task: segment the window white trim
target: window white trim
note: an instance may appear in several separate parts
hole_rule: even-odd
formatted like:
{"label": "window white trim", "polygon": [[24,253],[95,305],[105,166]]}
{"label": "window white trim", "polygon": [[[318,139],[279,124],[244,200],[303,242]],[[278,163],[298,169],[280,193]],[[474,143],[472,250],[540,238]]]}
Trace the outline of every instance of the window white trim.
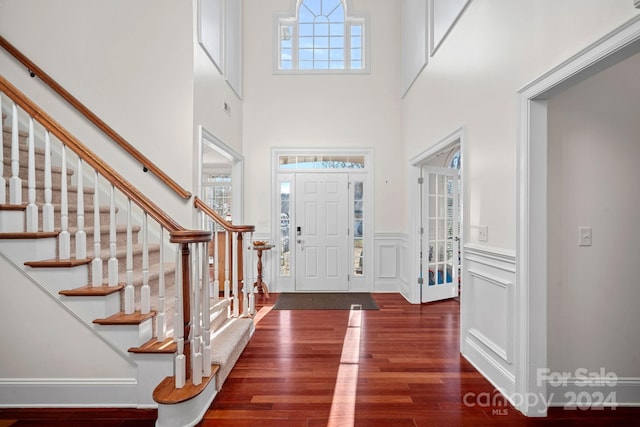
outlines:
{"label": "window white trim", "polygon": [[274,14],[273,21],[273,74],[316,74],[321,75],[344,74],[367,74],[370,72],[369,24],[370,21],[368,12],[351,13],[351,0],[341,0],[344,8],[345,32],[345,60],[344,58],[345,66],[351,62],[351,27],[355,25],[361,25],[362,29],[362,57],[363,67],[356,69],[347,68],[337,69],[301,69],[297,68],[285,69],[280,69],[280,57],[281,53],[280,42],[280,36],[281,26],[289,24],[294,28],[291,34],[292,44],[292,64],[298,64],[298,12],[300,4],[304,0],[292,0],[292,5],[289,11]]}

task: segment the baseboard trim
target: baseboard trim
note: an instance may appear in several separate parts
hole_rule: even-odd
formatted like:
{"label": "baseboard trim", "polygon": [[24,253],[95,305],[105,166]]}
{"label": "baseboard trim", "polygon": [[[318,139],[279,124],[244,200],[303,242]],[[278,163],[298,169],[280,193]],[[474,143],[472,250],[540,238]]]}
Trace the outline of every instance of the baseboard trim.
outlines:
{"label": "baseboard trim", "polygon": [[[143,408],[136,404],[138,400],[138,381],[133,378],[124,378],[121,379],[0,379],[0,407],[61,407],[65,408],[94,407],[102,407]],[[148,408],[152,406],[144,405]]]}
{"label": "baseboard trim", "polygon": [[615,378],[591,378],[587,379],[571,377],[554,384],[547,382],[547,392],[551,407],[562,407],[568,410],[575,410],[601,408],[609,408],[614,411],[616,407],[640,407],[640,378],[631,377]]}

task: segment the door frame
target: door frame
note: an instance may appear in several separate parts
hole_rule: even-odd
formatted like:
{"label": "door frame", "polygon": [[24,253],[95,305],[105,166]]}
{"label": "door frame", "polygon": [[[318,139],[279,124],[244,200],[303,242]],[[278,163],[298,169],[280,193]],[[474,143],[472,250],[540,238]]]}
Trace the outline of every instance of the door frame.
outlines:
{"label": "door frame", "polygon": [[515,295],[516,330],[515,367],[515,388],[517,396],[540,396],[533,405],[526,399],[518,399],[516,407],[527,416],[547,416],[547,399],[546,380],[538,376],[547,366],[547,217],[548,213],[547,198],[547,100],[555,94],[580,82],[627,58],[640,51],[640,16],[636,16],[583,50],[519,90],[520,106],[519,133],[517,143],[517,176],[516,197],[517,205],[516,228],[516,267],[517,283]]}
{"label": "door frame", "polygon": [[[461,201],[459,220],[461,225],[460,230],[460,269],[463,270],[464,256],[464,247],[466,231],[465,214],[465,198],[466,180],[465,170],[466,148],[466,128],[461,126],[409,161],[410,177],[410,188],[411,230],[418,231],[421,226],[420,217],[420,202],[421,186],[418,182],[422,165],[431,158],[448,147],[459,145],[461,153],[460,182],[460,192],[459,196]],[[418,232],[411,232],[409,236],[409,245],[410,253],[408,257],[410,277],[408,288],[400,291],[409,302],[416,304],[421,303],[420,285],[419,281],[420,273],[420,238]],[[463,308],[461,305],[461,314]]]}
{"label": "door frame", "polygon": [[[203,146],[206,145],[216,151],[230,162],[231,166],[232,208],[232,222],[236,224],[242,224],[244,220],[244,157],[215,136],[201,125],[198,128],[198,142],[197,147],[195,175],[194,179],[196,184],[194,194],[204,200],[202,192],[203,184],[202,176],[203,174]],[[201,227],[198,213],[194,209],[194,224]]]}
{"label": "door frame", "polygon": [[[295,175],[299,173],[328,173],[339,172],[348,174],[350,184],[355,180],[364,182],[364,190],[365,204],[363,213],[364,241],[364,252],[366,256],[362,276],[358,277],[351,275],[348,292],[374,292],[374,286],[374,194],[374,150],[370,148],[272,148],[272,159],[271,236],[271,242],[279,242],[280,224],[280,183],[284,181],[291,182],[290,199],[290,216],[292,206],[295,206],[295,199],[291,194],[295,194]],[[362,169],[281,169],[279,163],[280,156],[313,156],[315,155],[332,155],[343,156],[347,155],[364,156],[366,166]],[[295,285],[295,253],[291,261],[291,268],[290,275],[285,277],[280,275],[279,261],[280,255],[277,244],[275,250],[269,260],[269,267],[272,272],[271,279],[271,292],[296,292]],[[349,206],[353,206],[353,193],[350,188],[349,195]],[[349,209],[349,224],[353,224],[353,210]],[[349,242],[353,244],[353,233],[351,232]],[[290,225],[296,218],[290,217]],[[290,249],[294,244],[290,242]]]}

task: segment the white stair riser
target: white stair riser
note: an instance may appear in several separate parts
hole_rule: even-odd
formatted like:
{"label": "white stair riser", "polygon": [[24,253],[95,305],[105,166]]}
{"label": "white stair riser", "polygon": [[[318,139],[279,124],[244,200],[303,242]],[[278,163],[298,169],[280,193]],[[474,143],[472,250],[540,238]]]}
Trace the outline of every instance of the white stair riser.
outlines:
{"label": "white stair riser", "polygon": [[129,348],[141,346],[152,338],[153,334],[153,324],[152,319],[149,319],[138,325],[102,325],[96,324],[95,328],[106,338],[119,349],[126,354]]}
{"label": "white stair riser", "polygon": [[56,238],[46,238],[42,239],[0,239],[0,248],[6,256],[19,265],[23,265],[24,262],[36,260],[51,259],[56,258],[57,246]]}

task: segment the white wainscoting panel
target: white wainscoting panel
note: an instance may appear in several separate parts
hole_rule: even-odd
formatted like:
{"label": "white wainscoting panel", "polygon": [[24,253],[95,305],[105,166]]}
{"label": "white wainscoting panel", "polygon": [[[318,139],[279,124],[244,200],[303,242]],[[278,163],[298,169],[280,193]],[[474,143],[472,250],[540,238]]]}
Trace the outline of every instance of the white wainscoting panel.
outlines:
{"label": "white wainscoting panel", "polygon": [[461,352],[492,384],[505,393],[507,398],[515,392],[514,341],[515,315],[514,317],[515,254],[504,250],[468,244],[464,246],[463,275],[461,294]]}
{"label": "white wainscoting panel", "polygon": [[384,234],[380,233],[375,235],[374,242],[375,256],[374,263],[374,292],[400,292],[407,287],[407,281],[406,266],[408,243],[406,235],[392,233]]}

